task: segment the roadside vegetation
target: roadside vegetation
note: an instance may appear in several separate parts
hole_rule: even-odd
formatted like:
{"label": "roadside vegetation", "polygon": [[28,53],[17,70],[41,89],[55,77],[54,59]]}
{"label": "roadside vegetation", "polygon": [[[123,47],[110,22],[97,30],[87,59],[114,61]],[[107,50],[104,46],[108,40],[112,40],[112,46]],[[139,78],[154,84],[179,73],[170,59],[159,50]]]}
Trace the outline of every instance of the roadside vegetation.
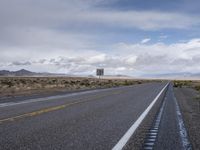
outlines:
{"label": "roadside vegetation", "polygon": [[175,80],[174,83],[174,87],[179,87],[179,88],[183,87],[187,87],[192,86],[192,81],[190,80]]}
{"label": "roadside vegetation", "polygon": [[176,87],[180,88],[185,87],[192,88],[200,92],[200,81],[196,80],[175,80],[174,83],[174,87]]}
{"label": "roadside vegetation", "polygon": [[195,98],[194,99],[197,103],[199,109],[198,109],[200,113],[200,81],[194,81],[188,80],[190,81],[185,80],[187,81],[174,81],[174,87],[181,88],[183,87],[190,88],[194,89],[198,92]]}
{"label": "roadside vegetation", "polygon": [[90,78],[70,77],[1,77],[0,80],[0,95],[3,96],[10,96],[18,94],[28,94],[41,92],[62,91],[67,91],[81,89],[105,88],[121,86],[127,86],[136,84],[140,84],[146,82],[150,82],[146,80],[141,80],[121,79],[104,79]]}
{"label": "roadside vegetation", "polygon": [[175,93],[176,98],[178,101],[182,113],[184,118],[184,122],[187,129],[188,134],[190,138],[190,142],[191,142],[193,149],[199,149],[200,145],[199,139],[200,131],[200,81],[196,80],[191,80],[193,81],[174,81]]}
{"label": "roadside vegetation", "polygon": [[182,88],[183,87],[195,89],[197,92],[196,97],[195,97],[192,99],[196,101],[193,102],[197,104],[194,105],[198,106],[198,111],[200,114],[200,81],[174,81],[174,87],[178,88]]}

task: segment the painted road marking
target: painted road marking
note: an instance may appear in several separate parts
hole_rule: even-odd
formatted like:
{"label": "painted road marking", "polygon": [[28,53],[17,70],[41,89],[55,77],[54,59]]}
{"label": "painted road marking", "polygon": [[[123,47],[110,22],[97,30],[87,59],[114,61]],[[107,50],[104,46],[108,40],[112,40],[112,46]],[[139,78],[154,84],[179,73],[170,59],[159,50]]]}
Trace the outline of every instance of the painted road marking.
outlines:
{"label": "painted road marking", "polygon": [[150,138],[146,140],[149,142],[155,142],[157,140],[154,138]]}
{"label": "painted road marking", "polygon": [[134,86],[135,85],[130,85],[132,86],[125,86],[112,88],[102,89],[92,90],[86,91],[75,93],[70,93],[62,95],[52,96],[47,97],[39,98],[30,99],[18,102],[14,102],[0,103],[0,108],[5,107],[13,106],[23,104],[38,102],[51,100],[56,99],[66,98],[70,97],[83,95],[86,94],[95,93],[107,91],[109,92],[115,89],[120,90],[126,88],[130,88]]}
{"label": "painted road marking", "polygon": [[[149,149],[149,148],[153,149],[157,138],[158,133],[159,129],[158,131],[160,125],[161,119],[164,109],[166,99],[166,97],[162,103],[162,105],[157,116],[156,117],[155,123],[151,129],[149,131],[147,135],[148,135],[145,140],[143,149],[146,150],[144,149]],[[151,143],[151,145],[146,144],[148,143]],[[154,129],[157,128],[156,130]]]}
{"label": "painted road marking", "polygon": [[46,101],[56,99],[66,98],[75,96],[80,95],[88,94],[92,93],[96,93],[99,92],[113,90],[111,89],[102,89],[98,90],[84,91],[83,92],[75,93],[71,93],[62,95],[52,96],[41,98],[30,99],[18,102],[14,102],[2,103],[0,104],[0,108],[3,107],[13,106],[23,104],[31,103],[35,102]]}
{"label": "painted road marking", "polygon": [[183,149],[184,150],[192,150],[192,147],[188,137],[187,133],[183,120],[182,115],[180,111],[180,108],[179,107],[176,99],[173,92],[172,91],[173,95],[173,98],[175,102],[176,108],[177,119],[178,121],[179,131],[182,143]]}
{"label": "painted road marking", "polygon": [[117,91],[119,92],[114,92],[98,96],[94,96],[87,99],[88,100],[83,100],[64,104],[58,106],[54,106],[52,107],[46,108],[39,110],[28,113],[22,114],[23,115],[18,115],[16,116],[3,119],[0,120],[0,124],[7,122],[9,122],[24,118],[35,116],[50,112],[63,109],[70,106],[83,103],[90,101],[97,100],[101,98],[102,98],[113,95],[117,95],[123,93],[122,91]]}
{"label": "painted road marking", "polygon": [[146,147],[145,150],[152,150],[152,147]]}
{"label": "painted road marking", "polygon": [[149,112],[154,105],[157,101],[161,95],[167,87],[169,84],[168,82],[166,85],[159,93],[152,102],[140,116],[135,122],[128,130],[124,135],[112,149],[113,150],[122,150],[125,145],[131,137],[142,122]]}

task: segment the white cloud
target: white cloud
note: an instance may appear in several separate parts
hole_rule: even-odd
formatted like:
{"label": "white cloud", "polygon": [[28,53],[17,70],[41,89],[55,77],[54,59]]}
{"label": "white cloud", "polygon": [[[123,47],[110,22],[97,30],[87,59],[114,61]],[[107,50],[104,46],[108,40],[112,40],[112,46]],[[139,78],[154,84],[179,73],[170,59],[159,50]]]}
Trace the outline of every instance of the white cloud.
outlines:
{"label": "white cloud", "polygon": [[121,53],[122,50],[130,55],[133,54],[137,56],[136,62],[133,65],[136,70],[140,70],[145,72],[148,73],[171,72],[182,72],[186,71],[191,72],[199,72],[200,70],[200,63],[197,58],[200,58],[200,39],[193,39],[186,42],[170,44],[169,45],[161,43],[157,43],[149,45],[135,44],[130,44],[122,43],[114,47],[118,49],[118,53]]}
{"label": "white cloud", "polygon": [[102,24],[108,26],[117,26],[123,28],[127,28],[127,27],[131,28],[135,28],[143,30],[153,30],[168,29],[172,28],[173,29],[183,29],[190,28],[190,27],[198,25],[200,22],[197,17],[184,14],[174,13],[170,13],[155,11],[93,11],[91,12],[86,12],[79,14],[75,15],[73,19],[78,20],[84,22],[97,23]]}
{"label": "white cloud", "polygon": [[[112,46],[115,51],[112,51],[112,54],[105,52],[96,52],[84,51],[84,54],[80,53],[75,54],[71,55],[66,55],[44,59],[28,61],[28,65],[25,66],[26,61],[20,62],[9,62],[2,64],[1,68],[10,68],[14,69],[19,68],[19,70],[22,64],[27,69],[33,70],[34,69],[41,71],[56,72],[61,72],[79,74],[95,74],[95,69],[98,67],[104,67],[106,71],[106,74],[126,74],[138,76],[142,73],[149,74],[157,73],[174,72],[200,72],[200,61],[199,63],[200,55],[200,39],[192,39],[187,42],[177,43],[172,44],[168,45],[161,43],[150,44],[146,45],[138,43],[139,44],[133,44],[121,43]],[[12,63],[12,66],[8,65]]]}
{"label": "white cloud", "polygon": [[[194,28],[200,24],[199,17],[188,14],[173,12],[151,11],[139,11],[133,10],[129,11],[101,9],[96,9],[95,5],[109,3],[105,0],[85,0],[87,1],[77,0],[72,1],[70,0],[50,0],[46,1],[36,0],[19,0],[15,1],[9,0],[4,1],[0,1],[0,69],[7,69],[14,70],[24,68],[34,71],[60,72],[82,74],[90,74],[95,73],[95,67],[106,67],[106,73],[113,74],[128,74],[132,75],[142,73],[176,71],[200,71],[198,58],[200,58],[200,39],[195,39],[185,42],[174,42],[174,44],[154,43],[156,44],[144,44],[152,39],[144,39],[139,43],[133,44],[125,43],[117,43],[113,45],[109,43],[102,47],[104,43],[97,40],[105,38],[99,36],[96,32],[92,32],[93,27],[101,27],[103,32],[105,28],[105,37],[108,29],[112,29],[118,31],[118,29],[138,29],[144,31],[156,31],[166,29],[185,29]],[[160,36],[161,39],[168,38],[165,36]]]}
{"label": "white cloud", "polygon": [[0,26],[3,31],[7,28],[17,27],[28,28],[26,27],[44,28],[58,28],[62,26],[66,26],[71,27],[75,25],[79,28],[88,26],[92,24],[95,25],[99,24],[108,27],[133,28],[144,30],[157,30],[169,28],[176,29],[184,29],[196,26],[200,23],[198,16],[192,16],[192,15],[174,12],[150,11],[139,11],[131,10],[133,11],[107,10],[96,9],[92,7],[99,3],[106,3],[106,0],[98,0],[94,1],[90,0],[85,1],[77,0],[73,1],[51,0],[47,2],[45,1],[33,0],[27,1],[23,0],[13,1],[7,0],[9,1],[0,1],[0,18],[1,24]]}
{"label": "white cloud", "polygon": [[148,38],[145,38],[147,39],[143,39],[141,42],[142,44],[147,43],[152,39]]}

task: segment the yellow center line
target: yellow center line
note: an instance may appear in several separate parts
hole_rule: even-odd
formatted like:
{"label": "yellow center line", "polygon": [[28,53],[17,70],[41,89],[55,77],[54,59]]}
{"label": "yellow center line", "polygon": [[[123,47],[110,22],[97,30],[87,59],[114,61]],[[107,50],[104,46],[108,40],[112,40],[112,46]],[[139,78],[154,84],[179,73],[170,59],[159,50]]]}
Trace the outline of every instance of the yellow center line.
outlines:
{"label": "yellow center line", "polygon": [[78,104],[83,103],[90,101],[95,100],[109,96],[114,95],[120,94],[124,92],[121,91],[117,91],[119,92],[113,92],[111,93],[98,96],[93,96],[89,98],[86,100],[81,100],[81,102],[79,98],[79,101],[68,103],[57,106],[50,107],[35,111],[19,115],[16,116],[3,119],[0,120],[0,124],[7,122],[15,121],[16,120],[25,118],[29,117],[36,116],[46,113],[54,111],[63,109],[70,106]]}

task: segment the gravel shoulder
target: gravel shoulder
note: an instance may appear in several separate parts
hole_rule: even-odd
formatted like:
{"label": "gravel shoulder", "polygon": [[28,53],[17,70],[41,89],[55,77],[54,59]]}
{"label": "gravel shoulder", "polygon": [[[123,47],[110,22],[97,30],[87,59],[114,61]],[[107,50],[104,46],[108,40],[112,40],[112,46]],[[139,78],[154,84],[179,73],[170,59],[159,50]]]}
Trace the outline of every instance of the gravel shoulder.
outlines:
{"label": "gravel shoulder", "polygon": [[187,88],[183,87],[184,88],[176,88],[174,89],[176,98],[179,104],[184,121],[185,125],[187,129],[191,144],[192,144],[194,150],[200,149],[200,112],[199,103],[197,99],[198,93],[197,91],[191,88]]}

